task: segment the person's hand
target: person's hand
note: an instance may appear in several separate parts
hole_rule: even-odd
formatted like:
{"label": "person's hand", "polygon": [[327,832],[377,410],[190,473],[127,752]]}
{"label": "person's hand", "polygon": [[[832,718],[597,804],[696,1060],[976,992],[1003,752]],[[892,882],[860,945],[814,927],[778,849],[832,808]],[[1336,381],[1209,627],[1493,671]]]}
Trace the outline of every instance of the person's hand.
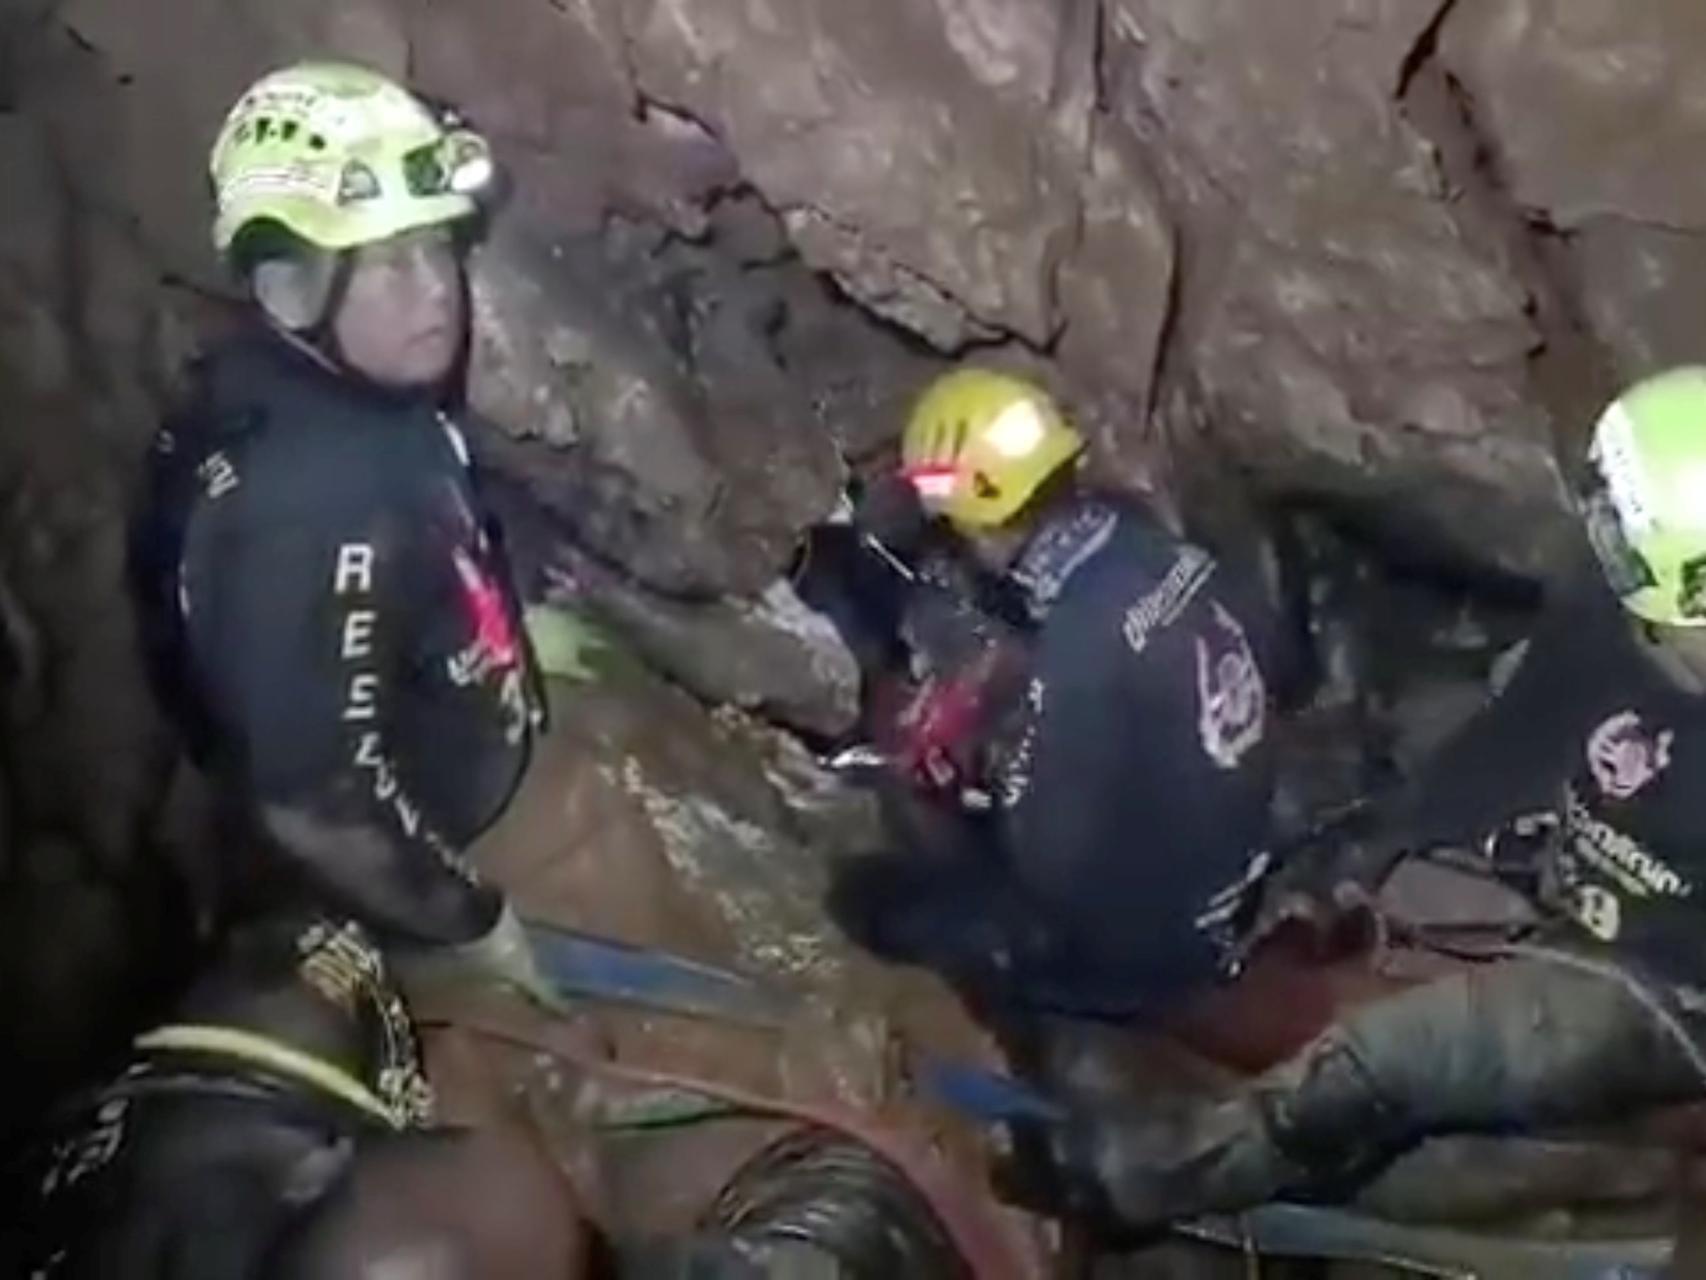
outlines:
{"label": "person's hand", "polygon": [[1257,905],[1238,945],[1240,969],[1263,945],[1283,934],[1306,941],[1308,953],[1323,961],[1380,948],[1384,940],[1384,922],[1378,903],[1380,887],[1398,858],[1388,847],[1375,841],[1360,842],[1329,837],[1320,842],[1290,849],[1261,881]]}
{"label": "person's hand", "polygon": [[902,770],[922,791],[955,797],[973,778],[979,739],[985,718],[987,674],[979,664],[970,670],[924,681],[897,717],[895,754]]}
{"label": "person's hand", "polygon": [[511,906],[506,903],[495,925],[486,935],[456,949],[457,958],[481,974],[494,979],[516,991],[552,1013],[562,1015],[572,1011],[569,1003],[550,983],[540,971],[525,928]]}
{"label": "person's hand", "polygon": [[558,605],[534,604],[527,607],[524,614],[524,624],[536,660],[546,676],[579,682],[595,682],[600,672],[588,661],[611,649],[611,645],[601,632],[574,610]]}

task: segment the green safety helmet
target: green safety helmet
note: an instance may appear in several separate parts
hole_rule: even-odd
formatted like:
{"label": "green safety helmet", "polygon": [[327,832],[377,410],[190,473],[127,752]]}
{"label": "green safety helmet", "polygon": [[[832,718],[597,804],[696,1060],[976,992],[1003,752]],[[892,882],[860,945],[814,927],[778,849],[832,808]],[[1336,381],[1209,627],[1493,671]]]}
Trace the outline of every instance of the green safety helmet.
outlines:
{"label": "green safety helmet", "polygon": [[339,251],[381,241],[410,230],[467,219],[478,211],[475,197],[491,185],[496,174],[489,144],[449,112],[439,111],[384,76],[358,65],[311,61],[268,74],[249,89],[226,116],[208,164],[218,206],[213,236],[216,249],[227,254],[252,228],[275,226],[322,250]]}
{"label": "green safety helmet", "polygon": [[1628,389],[1606,409],[1595,427],[1582,506],[1589,538],[1611,584],[1628,611],[1651,623],[1679,627],[1706,627],[1706,367],[1683,367],[1655,376]]}

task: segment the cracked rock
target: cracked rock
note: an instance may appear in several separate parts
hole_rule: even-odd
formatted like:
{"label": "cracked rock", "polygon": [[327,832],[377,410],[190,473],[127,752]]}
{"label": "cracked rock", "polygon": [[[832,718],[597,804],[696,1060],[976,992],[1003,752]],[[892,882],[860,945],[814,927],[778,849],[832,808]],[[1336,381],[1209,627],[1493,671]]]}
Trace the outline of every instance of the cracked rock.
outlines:
{"label": "cracked rock", "polygon": [[1698,300],[1706,286],[1706,174],[1697,161],[1706,114],[1706,70],[1698,53],[1706,44],[1706,9],[1690,4],[1619,5],[1607,0],[1511,0],[1502,4],[1459,4],[1443,29],[1441,55],[1462,85],[1509,197],[1537,224],[1564,232],[1560,251],[1585,318],[1616,362],[1619,380],[1631,380],[1678,362],[1700,360]]}
{"label": "cracked rock", "polygon": [[1266,488],[1343,500],[1438,554],[1526,573],[1544,572],[1570,521],[1552,454],[1551,421],[1532,393],[1529,360],[1543,340],[1530,318],[1531,300],[1501,243],[1484,235],[1447,200],[1431,144],[1409,125],[1396,96],[1403,68],[1439,11],[1438,0],[1326,0],[1301,6],[1254,6],[1223,0],[1112,0],[1109,100],[1159,159],[1169,204],[1188,228],[1176,332],[1177,374],[1196,393],[1206,430]]}

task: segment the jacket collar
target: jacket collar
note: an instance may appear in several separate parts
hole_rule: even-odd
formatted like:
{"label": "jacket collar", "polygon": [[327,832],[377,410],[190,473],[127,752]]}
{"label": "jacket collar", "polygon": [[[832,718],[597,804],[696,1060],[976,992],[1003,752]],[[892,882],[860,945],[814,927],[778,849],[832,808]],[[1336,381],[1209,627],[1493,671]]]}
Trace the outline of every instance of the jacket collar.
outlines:
{"label": "jacket collar", "polygon": [[1067,507],[1045,521],[1027,543],[1009,576],[1023,593],[1029,614],[1038,621],[1046,617],[1072,577],[1107,545],[1119,520],[1118,512],[1106,503],[1084,499]]}

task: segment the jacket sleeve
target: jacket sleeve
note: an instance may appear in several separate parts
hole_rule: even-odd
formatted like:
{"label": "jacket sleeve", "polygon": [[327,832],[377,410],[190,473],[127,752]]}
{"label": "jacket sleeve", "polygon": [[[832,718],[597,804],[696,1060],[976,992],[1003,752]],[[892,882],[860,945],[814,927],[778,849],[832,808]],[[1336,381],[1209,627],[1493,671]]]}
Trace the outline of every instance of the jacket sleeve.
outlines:
{"label": "jacket sleeve", "polygon": [[259,519],[239,504],[212,510],[186,545],[183,583],[190,645],[218,731],[229,781],[245,789],[267,835],[331,901],[393,937],[429,945],[472,941],[494,925],[502,896],[479,882],[468,863],[426,816],[430,808],[402,785],[392,744],[394,696],[408,674],[404,645],[421,592],[404,514],[358,502],[342,504],[353,514],[339,516],[336,503],[305,504],[289,519]]}
{"label": "jacket sleeve", "polygon": [[1516,816],[1557,807],[1561,786],[1574,769],[1595,708],[1592,692],[1600,687],[1591,664],[1595,618],[1587,610],[1573,603],[1555,609],[1531,639],[1509,684],[1422,765],[1412,782],[1386,807],[1385,838],[1395,852],[1414,853],[1438,846],[1476,844]]}

